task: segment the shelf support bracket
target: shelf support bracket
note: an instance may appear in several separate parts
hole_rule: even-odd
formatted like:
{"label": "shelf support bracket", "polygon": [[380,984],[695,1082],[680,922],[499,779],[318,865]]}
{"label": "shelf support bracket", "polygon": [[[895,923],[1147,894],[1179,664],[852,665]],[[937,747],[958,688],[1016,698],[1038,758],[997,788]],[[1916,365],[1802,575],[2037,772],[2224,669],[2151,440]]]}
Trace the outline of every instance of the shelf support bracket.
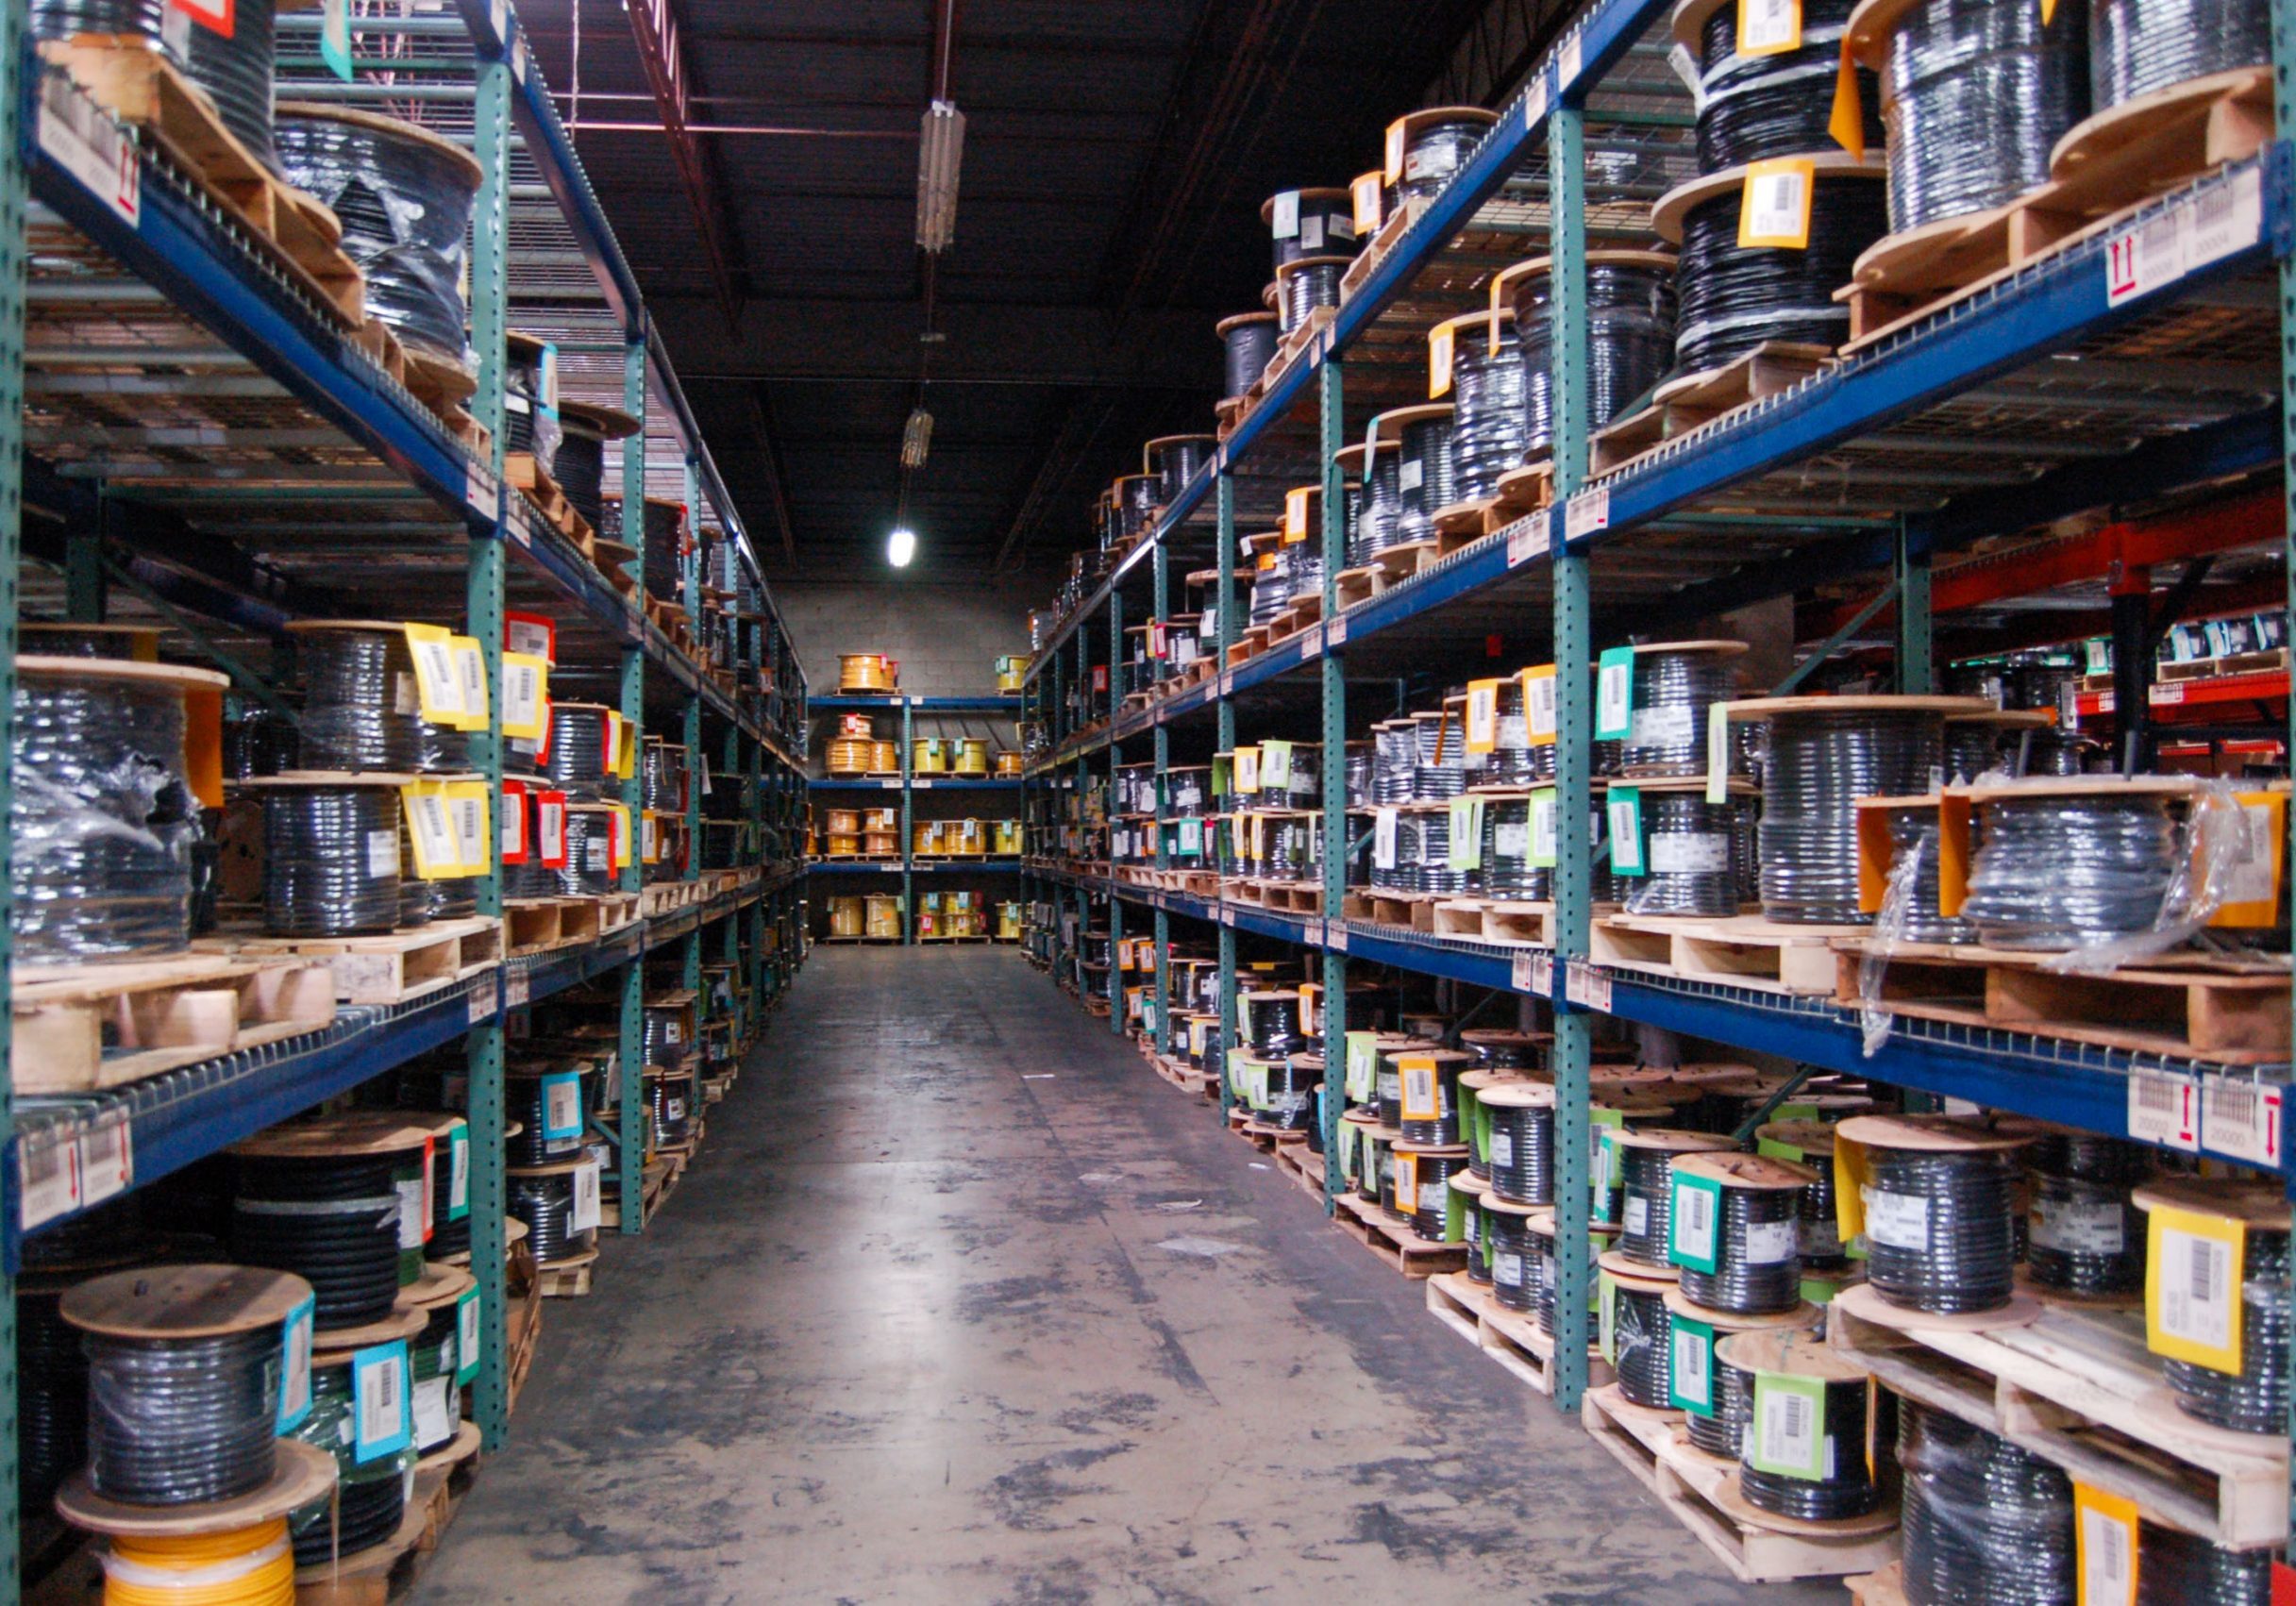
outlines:
{"label": "shelf support bracket", "polygon": [[1320,824],[1322,850],[1322,1013],[1323,1081],[1316,1112],[1324,1160],[1324,1210],[1330,1216],[1343,1183],[1339,1166],[1338,1122],[1346,1104],[1347,964],[1345,946],[1332,944],[1332,928],[1345,932],[1344,911],[1347,878],[1346,757],[1347,713],[1343,651],[1331,640],[1337,611],[1336,577],[1346,563],[1345,498],[1339,454],[1346,443],[1343,365],[1334,356],[1325,362],[1320,380],[1319,443],[1322,580],[1320,630],[1325,641],[1321,676]]}

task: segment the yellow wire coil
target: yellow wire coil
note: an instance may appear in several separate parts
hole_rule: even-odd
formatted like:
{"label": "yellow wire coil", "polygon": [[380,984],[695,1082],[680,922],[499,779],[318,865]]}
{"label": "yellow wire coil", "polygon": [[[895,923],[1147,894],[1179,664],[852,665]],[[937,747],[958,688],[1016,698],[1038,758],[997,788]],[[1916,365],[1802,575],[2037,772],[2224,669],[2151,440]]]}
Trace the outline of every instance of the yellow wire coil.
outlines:
{"label": "yellow wire coil", "polygon": [[105,1560],[107,1606],[294,1606],[294,1561],[284,1516],[247,1528],[209,1534],[174,1537],[114,1537]]}

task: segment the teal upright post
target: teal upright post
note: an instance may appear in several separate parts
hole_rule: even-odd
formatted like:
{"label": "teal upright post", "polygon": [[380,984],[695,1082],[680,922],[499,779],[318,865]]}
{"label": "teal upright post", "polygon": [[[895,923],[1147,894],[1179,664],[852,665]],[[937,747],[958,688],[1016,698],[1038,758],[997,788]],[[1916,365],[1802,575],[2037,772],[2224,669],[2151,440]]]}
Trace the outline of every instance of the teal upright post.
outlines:
{"label": "teal upright post", "polygon": [[1325,1209],[1330,1213],[1342,1185],[1337,1125],[1345,1107],[1347,1008],[1344,906],[1347,870],[1346,753],[1347,722],[1343,642],[1337,613],[1336,576],[1346,565],[1346,527],[1343,473],[1338,458],[1345,443],[1343,369],[1335,357],[1323,365],[1320,387],[1321,541],[1323,585],[1321,606],[1325,648],[1321,666],[1322,738],[1320,774],[1323,932],[1323,1079],[1318,1112],[1325,1169]]}
{"label": "teal upright post", "polygon": [[[12,752],[21,543],[27,186],[22,153],[23,68],[26,8],[24,0],[9,0],[0,8],[0,754]],[[20,1597],[17,1326],[15,1277],[0,1264],[0,1606],[14,1606]],[[0,993],[8,989],[11,966],[12,766],[0,766]],[[0,1151],[14,1148],[10,1023],[0,1019]]]}
{"label": "teal upright post", "polygon": [[1926,545],[1916,547],[1910,540],[1903,515],[1897,517],[1895,562],[1898,629],[1897,691],[1903,694],[1930,694],[1935,689],[1932,598],[1932,558]]}
{"label": "teal upright post", "polygon": [[[1237,544],[1233,478],[1223,463],[1215,477],[1215,663],[1220,687],[1226,685],[1228,655],[1237,636],[1238,595],[1235,581]],[[1235,1042],[1240,1005],[1237,984],[1237,946],[1234,927],[1223,916],[1218,934],[1219,1058],[1215,1069],[1223,1120],[1232,1105],[1232,1087],[1228,1065]],[[1223,691],[1216,702],[1216,750],[1232,753],[1236,743],[1235,711],[1232,699]],[[1224,885],[1232,842],[1229,830],[1208,821],[1216,837],[1211,857]]]}
{"label": "teal upright post", "polygon": [[[621,1231],[626,1235],[643,1232],[643,1179],[645,1121],[643,1040],[644,959],[635,953],[623,968],[619,1020],[617,1145]],[[645,335],[642,327],[630,334],[626,344],[624,409],[641,427],[622,445],[622,539],[635,552],[630,567],[643,582],[645,554]],[[633,750],[643,750],[645,651],[638,644],[623,649],[620,709]],[[641,856],[632,841],[617,884],[623,893],[636,895],[642,892]],[[642,617],[631,622],[641,635],[646,627]],[[628,812],[633,831],[638,822],[635,808]]]}
{"label": "teal upright post", "polygon": [[[2285,605],[2296,621],[2296,257],[2283,255],[2277,264],[2282,365],[2281,423],[2283,467]],[[2271,0],[2276,125],[2284,139],[2296,127],[2296,0]],[[2296,753],[2296,701],[2288,708],[2288,752]],[[2296,1399],[2292,1399],[2287,1430],[2296,1433]],[[2296,1483],[2290,1485],[2290,1516],[2296,1520]],[[2296,1330],[2289,1336],[2291,1364],[2296,1364]],[[2296,1112],[2283,1108],[2284,1123],[2296,1119]],[[2290,810],[2288,826],[2296,829],[2296,810]],[[2289,1196],[2296,1200],[2296,1179],[2290,1179]],[[2296,850],[2293,840],[2283,850]],[[2280,1153],[2289,1152],[2284,1140]]]}

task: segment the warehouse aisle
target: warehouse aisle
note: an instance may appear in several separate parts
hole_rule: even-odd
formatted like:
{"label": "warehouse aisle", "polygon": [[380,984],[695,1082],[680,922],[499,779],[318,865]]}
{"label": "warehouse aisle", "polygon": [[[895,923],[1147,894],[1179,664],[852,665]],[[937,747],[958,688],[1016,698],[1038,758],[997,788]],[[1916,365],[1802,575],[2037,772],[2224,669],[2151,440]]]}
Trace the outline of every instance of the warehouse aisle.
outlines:
{"label": "warehouse aisle", "polygon": [[548,1306],[541,1355],[506,1451],[490,1462],[416,1595],[422,1603],[1014,1602],[1307,1600],[1332,1589],[1352,1599],[1713,1602],[1840,1600],[1837,1587],[1739,1587],[1586,1437],[1425,1313],[1421,1294],[1322,1222],[1313,1203],[1007,949],[819,948],[652,1234],[610,1244],[595,1297]]}

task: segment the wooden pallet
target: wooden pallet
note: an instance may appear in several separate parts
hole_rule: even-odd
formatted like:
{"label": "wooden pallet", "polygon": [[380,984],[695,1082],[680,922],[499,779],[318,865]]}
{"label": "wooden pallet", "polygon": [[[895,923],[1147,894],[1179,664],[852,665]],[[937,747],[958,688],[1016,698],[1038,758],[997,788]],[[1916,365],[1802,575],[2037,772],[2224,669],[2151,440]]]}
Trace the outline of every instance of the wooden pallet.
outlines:
{"label": "wooden pallet", "polygon": [[531,452],[506,453],[504,467],[504,482],[527,495],[545,520],[595,564],[598,564],[595,530],[565,496],[561,489]]}
{"label": "wooden pallet", "polygon": [[1433,934],[1455,936],[1499,945],[1553,946],[1553,903],[1467,898],[1441,900],[1433,907]]}
{"label": "wooden pallet", "polygon": [[2222,165],[2254,156],[2272,137],[2272,80],[2269,67],[2233,70],[2165,88],[2102,112],[2067,134],[2052,157],[2053,179],[2003,207],[1888,236],[1859,256],[1851,284],[1835,293],[1851,309],[1850,351],[1871,343],[2084,239],[2113,227],[2150,201]]}
{"label": "wooden pallet", "polygon": [[1283,1147],[1306,1146],[1308,1133],[1303,1129],[1287,1129],[1262,1122],[1252,1117],[1249,1109],[1240,1103],[1231,1107],[1228,1115],[1229,1130],[1242,1137],[1262,1152],[1271,1154]]}
{"label": "wooden pallet", "polygon": [[510,952],[512,957],[594,943],[637,919],[638,895],[623,894],[591,897],[561,897],[511,900],[504,904]]}
{"label": "wooden pallet", "polygon": [[593,1277],[599,1251],[594,1248],[580,1255],[548,1265],[538,1265],[536,1269],[536,1285],[544,1298],[587,1297],[593,1290]]}
{"label": "wooden pallet", "polygon": [[1339,291],[1340,305],[1344,307],[1366,283],[1383,259],[1392,252],[1431,204],[1430,197],[1411,196],[1404,199],[1394,214],[1384,219],[1382,226],[1369,241],[1363,243],[1354,260],[1342,276]]}
{"label": "wooden pallet", "polygon": [[226,934],[197,942],[195,947],[240,958],[292,957],[325,964],[332,971],[337,1002],[355,1004],[387,1004],[406,1001],[500,963],[503,957],[504,926],[500,918],[467,915],[386,934],[335,938],[276,938],[251,934]]}
{"label": "wooden pallet", "polygon": [[1869,1575],[1847,1578],[1843,1581],[1853,1606],[1911,1606],[1904,1590],[1902,1562],[1893,1561],[1887,1565]]}
{"label": "wooden pallet", "polygon": [[1464,1243],[1437,1243],[1423,1238],[1406,1223],[1388,1214],[1381,1206],[1348,1193],[1335,1198],[1336,1212],[1332,1219],[1339,1228],[1409,1279],[1417,1280],[1464,1269],[1467,1250]]}
{"label": "wooden pallet", "polygon": [[1512,470],[1499,480],[1495,494],[1476,501],[1450,504],[1433,512],[1430,519],[1437,533],[1438,556],[1446,556],[1501,529],[1531,513],[1549,506],[1551,499],[1551,467],[1543,463]]}
{"label": "wooden pallet", "polygon": [[664,880],[644,887],[638,896],[639,918],[649,918],[707,902],[712,895],[708,887],[700,881]]}
{"label": "wooden pallet", "polygon": [[1835,958],[1830,941],[1853,928],[1785,925],[1752,916],[1718,919],[1634,915],[1621,912],[1595,921],[1591,933],[1589,959],[1598,964],[1783,994],[1825,996],[1835,990]]}
{"label": "wooden pallet", "polygon": [[[1892,1014],[2020,1031],[2126,1050],[2240,1064],[2280,1062],[2289,1056],[2291,1019],[2288,969],[2285,963],[2170,955],[2099,975],[2061,974],[2040,968],[2047,956],[1969,946],[1899,944],[1890,949],[1879,979],[1880,1000]],[[1852,1008],[1860,1002],[1862,962],[1872,937],[1836,939],[1835,998]]]}
{"label": "wooden pallet", "polygon": [[1361,888],[1349,891],[1343,903],[1344,918],[1400,927],[1430,934],[1433,933],[1434,907],[1440,899],[1437,895],[1397,892],[1385,889]]}
{"label": "wooden pallet", "polygon": [[2174,1404],[2145,1345],[2141,1313],[2042,1306],[2023,1324],[1990,1328],[1970,1320],[1945,1326],[1888,1307],[1869,1286],[1845,1290],[1829,1307],[1827,1342],[1899,1394],[1972,1422],[2058,1464],[2078,1481],[2133,1500],[2145,1514],[2231,1547],[2280,1543],[2288,1532],[2288,1444],[2285,1437],[2231,1432],[2189,1418]]}
{"label": "wooden pallet", "polygon": [[1162,1080],[1193,1096],[1198,1096],[1209,1090],[1216,1096],[1216,1077],[1172,1057],[1148,1054],[1148,1058],[1152,1070]]}
{"label": "wooden pallet", "polygon": [[15,1089],[25,1094],[87,1092],[123,1085],[178,1067],[327,1028],[335,1016],[335,983],[325,966],[296,962],[241,962],[214,954],[188,954],[168,959],[123,964],[23,965],[15,970],[12,1000]]}
{"label": "wooden pallet", "polygon": [[479,1432],[475,1424],[465,1422],[450,1446],[416,1463],[399,1531],[383,1544],[327,1564],[296,1569],[294,1594],[297,1606],[384,1606],[411,1593],[419,1568],[436,1549],[477,1476]]}
{"label": "wooden pallet", "polygon": [[1737,1492],[1737,1465],[1711,1458],[1689,1445],[1680,1425],[1682,1413],[1651,1410],[1628,1403],[1616,1383],[1590,1392],[1582,1402],[1581,1418],[1588,1432],[1743,1583],[1765,1582],[1863,1573],[1889,1563],[1898,1554],[1897,1514],[1891,1507],[1866,1518],[1828,1523],[1800,1522],[1755,1511]]}
{"label": "wooden pallet", "polygon": [[1279,386],[1293,367],[1302,360],[1323,330],[1330,326],[1336,315],[1336,309],[1319,307],[1312,309],[1307,321],[1282,337],[1274,353],[1246,399],[1246,415]]}
{"label": "wooden pallet", "polygon": [[260,249],[346,332],[365,324],[363,273],[341,248],[342,226],[329,208],[275,175],[226,128],[209,99],[148,42],[139,37],[87,34],[69,41],[42,42],[41,58],[62,67],[83,92],[116,118],[140,129],[172,162],[244,226]]}
{"label": "wooden pallet", "polygon": [[1768,342],[1718,368],[1671,380],[1656,389],[1647,409],[1598,430],[1591,444],[1590,475],[1600,476],[1621,467],[1675,438],[1740,408],[1792,389],[1833,360],[1832,348],[1810,343]]}
{"label": "wooden pallet", "polygon": [[[1472,1281],[1464,1270],[1440,1274],[1426,1280],[1428,1309],[1443,1324],[1468,1340],[1502,1368],[1542,1396],[1552,1394],[1553,1339],[1538,1330],[1533,1317],[1500,1307],[1490,1290]],[[1588,1355],[1588,1387],[1601,1387],[1613,1380],[1610,1365],[1598,1355]]]}
{"label": "wooden pallet", "polygon": [[1325,1156],[1304,1142],[1280,1145],[1274,1151],[1275,1168],[1319,1203],[1324,1196]]}
{"label": "wooden pallet", "polygon": [[1257,901],[1272,911],[1314,914],[1320,914],[1323,907],[1323,891],[1319,884],[1307,882],[1265,880],[1256,883],[1260,895]]}
{"label": "wooden pallet", "polygon": [[[689,1156],[662,1153],[646,1163],[641,1179],[642,1222],[651,1220],[675,1190],[689,1162]],[[622,1223],[620,1199],[611,1197],[600,1200],[600,1229],[618,1229]]]}

